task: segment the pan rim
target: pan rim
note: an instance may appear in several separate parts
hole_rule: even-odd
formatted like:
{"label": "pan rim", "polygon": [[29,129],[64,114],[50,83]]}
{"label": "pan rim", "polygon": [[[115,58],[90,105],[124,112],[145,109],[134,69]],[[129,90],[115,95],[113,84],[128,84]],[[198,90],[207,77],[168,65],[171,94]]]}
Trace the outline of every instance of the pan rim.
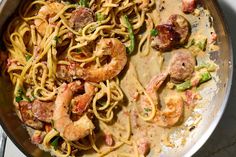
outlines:
{"label": "pan rim", "polygon": [[[227,42],[227,44],[229,48],[229,63],[230,61],[229,67],[229,71],[227,85],[225,94],[225,98],[221,104],[221,106],[219,109],[219,110],[216,115],[217,115],[214,119],[211,124],[208,128],[196,143],[188,150],[184,156],[185,157],[189,157],[195,154],[206,142],[212,134],[214,130],[215,130],[221,119],[228,103],[229,98],[232,88],[231,89],[233,78],[234,64],[233,53],[232,44],[232,40],[229,34],[229,30],[228,25],[223,14],[223,12],[221,8],[220,7],[218,0],[212,0],[213,3],[216,10],[217,10],[218,14],[217,14],[222,22],[223,22],[223,28],[226,33],[227,37],[226,36]],[[8,130],[8,129],[3,120],[0,117],[0,124],[2,128],[9,138],[17,147],[22,153],[28,157],[34,157],[28,152],[27,152],[23,145],[18,142],[17,141],[10,133]],[[2,0],[0,4],[3,5],[5,4],[7,0]]]}
{"label": "pan rim", "polygon": [[222,103],[221,102],[221,106],[216,114],[218,116],[215,116],[214,120],[213,120],[208,128],[200,138],[187,152],[184,156],[185,157],[189,157],[193,156],[196,152],[200,150],[201,147],[205,144],[212,134],[218,125],[223,116],[224,113],[228,103],[232,88],[231,88],[233,80],[234,62],[233,54],[232,41],[231,37],[229,34],[230,31],[229,30],[228,24],[221,8],[220,7],[218,0],[210,0],[212,1],[214,5],[213,5],[217,11],[217,13],[220,19],[223,23],[222,25],[226,35],[227,44],[229,47],[229,71],[227,85],[225,95],[225,97]]}

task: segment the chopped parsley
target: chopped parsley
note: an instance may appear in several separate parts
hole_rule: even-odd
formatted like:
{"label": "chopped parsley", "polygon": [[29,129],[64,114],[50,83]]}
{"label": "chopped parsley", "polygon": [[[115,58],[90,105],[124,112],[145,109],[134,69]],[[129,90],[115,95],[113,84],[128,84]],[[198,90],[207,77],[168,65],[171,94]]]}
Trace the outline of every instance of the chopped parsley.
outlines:
{"label": "chopped parsley", "polygon": [[25,55],[26,61],[30,60],[30,59],[32,56],[28,54]]}
{"label": "chopped parsley", "polygon": [[24,94],[22,89],[20,88],[17,93],[17,97],[16,95],[15,100],[17,102],[21,102],[19,101],[23,100],[23,94]]}
{"label": "chopped parsley", "polygon": [[32,100],[24,94],[23,90],[20,88],[17,93],[17,97],[16,95],[15,100],[17,102],[19,102],[23,100],[27,100],[28,102],[32,102]]}
{"label": "chopped parsley", "polygon": [[59,37],[57,36],[55,36],[54,39],[56,42],[57,44],[59,40]]}
{"label": "chopped parsley", "polygon": [[54,148],[56,151],[58,148],[60,136],[57,136],[51,143],[51,144]]}
{"label": "chopped parsley", "polygon": [[148,112],[153,111],[149,108],[144,108],[145,113],[146,112]]}
{"label": "chopped parsley", "polygon": [[22,100],[24,99],[20,96],[16,96],[15,100],[17,103],[21,101]]}
{"label": "chopped parsley", "polygon": [[151,31],[151,36],[157,36],[159,32],[157,31],[159,30],[153,29]]}

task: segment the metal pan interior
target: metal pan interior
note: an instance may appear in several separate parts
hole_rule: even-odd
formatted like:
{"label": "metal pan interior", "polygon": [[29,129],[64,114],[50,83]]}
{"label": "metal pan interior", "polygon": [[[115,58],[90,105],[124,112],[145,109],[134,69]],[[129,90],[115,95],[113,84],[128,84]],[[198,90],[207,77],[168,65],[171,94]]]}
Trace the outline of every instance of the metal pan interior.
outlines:
{"label": "metal pan interior", "polygon": [[[217,85],[219,89],[212,101],[203,114],[201,125],[194,131],[194,135],[189,139],[184,147],[178,149],[174,149],[164,156],[190,156],[194,154],[206,141],[213,131],[218,123],[224,111],[229,95],[230,89],[232,82],[233,63],[232,50],[231,43],[226,25],[221,12],[218,5],[217,1],[210,0],[208,1],[204,1],[206,7],[210,12],[214,19],[214,25],[218,38],[220,50],[212,55],[211,58],[216,61],[220,68],[218,72],[219,79],[221,80]],[[48,157],[51,155],[41,150],[31,143],[30,139],[24,127],[20,121],[15,113],[12,101],[13,98],[12,95],[13,88],[9,79],[4,76],[0,76],[0,121],[3,128],[12,141],[16,144],[18,148],[28,156],[41,157]],[[3,24],[9,16],[13,13],[20,1],[21,0],[3,0],[0,7],[0,32],[6,30]]]}

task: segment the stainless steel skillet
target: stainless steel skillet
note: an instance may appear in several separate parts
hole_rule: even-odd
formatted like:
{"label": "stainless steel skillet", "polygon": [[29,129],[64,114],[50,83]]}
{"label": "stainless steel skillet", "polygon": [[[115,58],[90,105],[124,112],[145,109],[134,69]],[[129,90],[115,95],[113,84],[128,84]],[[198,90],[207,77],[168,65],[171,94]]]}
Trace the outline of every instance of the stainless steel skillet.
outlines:
{"label": "stainless steel skillet", "polygon": [[[214,59],[219,66],[218,75],[221,81],[217,85],[219,89],[215,96],[213,100],[205,110],[203,113],[202,123],[194,130],[195,134],[190,138],[185,146],[176,150],[171,151],[163,156],[176,156],[174,157],[190,156],[194,154],[206,141],[213,131],[218,123],[223,113],[226,106],[229,95],[232,82],[233,66],[233,56],[230,38],[227,27],[218,4],[217,0],[201,0],[204,1],[204,5],[210,12],[214,19],[213,24],[218,35],[218,43],[220,47],[219,52],[212,53],[211,58]],[[15,113],[13,104],[12,103],[13,98],[12,93],[13,89],[11,83],[8,78],[2,75],[0,78],[0,122],[4,130],[9,137],[26,156],[43,157],[48,157],[51,155],[41,150],[31,143],[28,134]],[[21,0],[2,0],[0,7],[0,31],[2,32],[6,30],[6,27],[3,25],[5,21],[15,10],[20,1]]]}

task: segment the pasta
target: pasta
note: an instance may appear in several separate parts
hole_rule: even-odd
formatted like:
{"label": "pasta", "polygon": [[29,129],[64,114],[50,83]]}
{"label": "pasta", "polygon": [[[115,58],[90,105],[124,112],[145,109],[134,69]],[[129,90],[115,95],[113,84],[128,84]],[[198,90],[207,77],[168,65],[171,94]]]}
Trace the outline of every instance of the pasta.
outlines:
{"label": "pasta", "polygon": [[[184,112],[184,91],[190,90],[204,82],[211,80],[211,75],[205,66],[195,70],[197,56],[192,55],[191,51],[206,52],[206,45],[193,44],[189,43],[192,37],[189,22],[182,13],[171,15],[166,24],[160,24],[164,21],[161,16],[162,6],[166,3],[153,0],[56,0],[29,0],[21,3],[17,14],[10,22],[4,34],[3,38],[8,54],[7,71],[12,82],[15,86],[14,95],[14,103],[20,119],[27,125],[33,142],[43,149],[58,157],[95,155],[100,156],[137,156],[156,155],[151,147],[159,150],[161,146],[153,144],[153,140],[147,131],[150,126],[150,131],[155,131],[156,127],[163,128],[175,126],[180,122]],[[173,93],[166,102],[165,107],[161,108],[159,98],[156,92],[165,84],[167,79],[168,93]],[[164,60],[163,56],[165,51],[172,51],[178,55],[174,55],[167,68],[162,68]],[[186,66],[186,70],[178,71],[179,66]],[[213,28],[209,29],[213,33]],[[193,80],[198,83],[193,84]],[[139,133],[143,129],[144,133]],[[155,134],[156,139],[160,139]],[[148,84],[147,80],[151,80]]]}

